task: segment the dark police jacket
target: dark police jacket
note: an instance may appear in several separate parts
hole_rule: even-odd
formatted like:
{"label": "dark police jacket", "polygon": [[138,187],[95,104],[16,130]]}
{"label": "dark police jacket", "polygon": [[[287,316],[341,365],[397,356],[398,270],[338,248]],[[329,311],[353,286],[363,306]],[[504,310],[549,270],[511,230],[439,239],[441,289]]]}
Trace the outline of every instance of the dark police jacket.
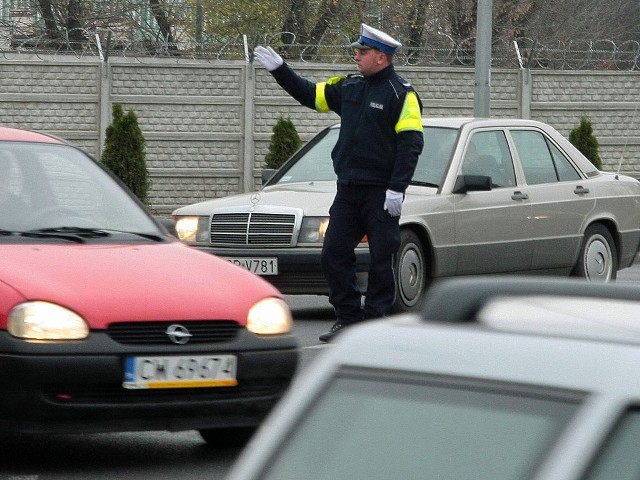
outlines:
{"label": "dark police jacket", "polygon": [[396,73],[392,65],[372,76],[353,75],[345,77],[334,77],[325,82],[314,84],[300,76],[285,63],[271,73],[282,88],[303,105],[321,112],[335,111],[341,118],[341,126],[339,138],[332,152],[333,166],[340,183],[367,185],[380,185],[395,191],[404,192],[413,175],[418,159],[423,147],[423,130],[421,117],[422,105],[414,89]]}

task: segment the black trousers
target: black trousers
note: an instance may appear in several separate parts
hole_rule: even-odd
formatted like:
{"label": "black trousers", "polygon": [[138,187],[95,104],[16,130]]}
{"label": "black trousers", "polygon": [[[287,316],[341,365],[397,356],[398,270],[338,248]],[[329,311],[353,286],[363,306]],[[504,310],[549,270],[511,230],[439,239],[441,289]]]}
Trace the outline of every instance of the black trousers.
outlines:
{"label": "black trousers", "polygon": [[[335,310],[338,321],[344,324],[385,316],[389,314],[395,299],[395,281],[394,268],[395,256],[400,246],[399,217],[391,217],[384,207],[386,187],[359,185],[347,185],[338,183],[336,196],[330,210],[330,219],[322,250],[322,267],[330,288],[329,300]],[[362,303],[362,295],[357,287],[355,249],[365,235],[367,236],[371,261],[368,277],[368,285],[363,308]]]}

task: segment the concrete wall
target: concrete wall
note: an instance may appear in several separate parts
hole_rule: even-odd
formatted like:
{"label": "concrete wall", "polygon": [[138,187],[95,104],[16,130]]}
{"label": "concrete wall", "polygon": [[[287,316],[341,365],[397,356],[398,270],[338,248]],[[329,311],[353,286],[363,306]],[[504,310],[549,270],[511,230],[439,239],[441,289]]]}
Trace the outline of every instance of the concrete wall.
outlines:
{"label": "concrete wall", "polygon": [[[168,213],[175,207],[214,197],[221,197],[259,187],[260,171],[274,126],[280,116],[290,117],[304,141],[324,127],[339,120],[335,113],[319,114],[300,106],[283,92],[264,69],[238,61],[203,61],[155,58],[143,59],[111,58],[107,64],[90,59],[16,55],[0,59],[0,124],[50,132],[66,139],[99,158],[106,128],[110,124],[112,103],[121,103],[126,111],[134,110],[146,139],[148,167],[152,182],[151,199],[154,212]],[[565,135],[578,125],[581,116],[586,115],[592,120],[595,134],[599,141],[605,170],[630,174],[640,178],[640,121],[638,117],[640,72],[513,70],[493,70],[491,80],[491,116],[532,118],[551,124]],[[423,100],[425,116],[469,116],[473,115],[474,71],[468,68],[401,67],[398,71],[414,85]],[[312,81],[355,71],[352,65],[293,63],[293,67]]]}

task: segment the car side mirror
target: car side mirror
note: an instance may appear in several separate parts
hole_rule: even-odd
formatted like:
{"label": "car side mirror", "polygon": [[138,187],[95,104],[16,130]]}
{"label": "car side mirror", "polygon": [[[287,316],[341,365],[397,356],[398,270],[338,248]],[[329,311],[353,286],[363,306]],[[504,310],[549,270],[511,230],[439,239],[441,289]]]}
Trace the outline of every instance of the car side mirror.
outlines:
{"label": "car side mirror", "polygon": [[453,193],[466,193],[469,191],[491,191],[491,176],[475,175],[459,175],[454,186]]}
{"label": "car side mirror", "polygon": [[261,173],[262,185],[264,186],[274,175],[277,170],[275,169],[263,169]]}

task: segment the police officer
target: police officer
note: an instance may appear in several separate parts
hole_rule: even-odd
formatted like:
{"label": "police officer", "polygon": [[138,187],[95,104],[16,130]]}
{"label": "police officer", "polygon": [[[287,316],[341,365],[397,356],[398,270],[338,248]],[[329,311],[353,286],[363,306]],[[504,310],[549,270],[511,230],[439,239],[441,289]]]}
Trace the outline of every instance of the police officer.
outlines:
{"label": "police officer", "polygon": [[[321,112],[335,111],[341,118],[340,134],[332,153],[333,166],[337,176],[337,192],[330,210],[330,219],[322,250],[322,267],[330,289],[329,300],[335,309],[336,321],[329,331],[320,336],[320,341],[328,342],[344,328],[360,321],[385,316],[391,311],[396,292],[394,266],[395,257],[400,245],[399,219],[405,191],[412,177],[423,146],[422,105],[415,90],[395,72],[392,59],[399,42],[378,29],[362,24],[360,38],[351,45],[355,50],[355,61],[360,74],[334,78],[315,84],[295,73],[271,47],[256,46],[254,56],[273,76],[279,85],[301,104]],[[361,293],[357,287],[354,249],[366,234],[371,258],[367,289],[363,309]]]}

